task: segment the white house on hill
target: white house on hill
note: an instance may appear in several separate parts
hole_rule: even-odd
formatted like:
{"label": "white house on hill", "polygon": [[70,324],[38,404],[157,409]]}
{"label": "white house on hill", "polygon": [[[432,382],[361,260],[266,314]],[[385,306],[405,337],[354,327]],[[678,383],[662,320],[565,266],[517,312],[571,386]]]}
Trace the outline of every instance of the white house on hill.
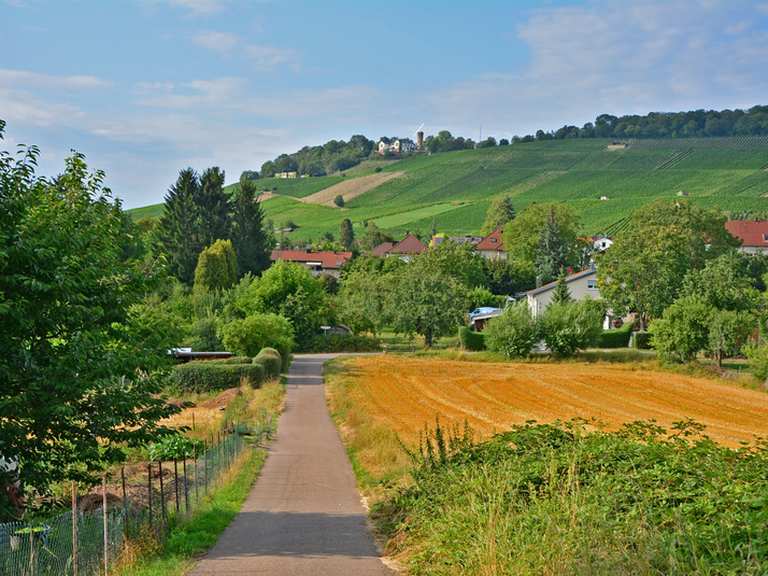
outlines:
{"label": "white house on hill", "polygon": [[[589,268],[580,272],[566,276],[565,280],[571,297],[575,301],[582,300],[586,298],[596,299],[600,299],[600,294],[597,282],[597,273],[595,268]],[[537,317],[542,314],[551,302],[558,282],[556,281],[531,290],[526,293],[527,301],[532,316]]]}

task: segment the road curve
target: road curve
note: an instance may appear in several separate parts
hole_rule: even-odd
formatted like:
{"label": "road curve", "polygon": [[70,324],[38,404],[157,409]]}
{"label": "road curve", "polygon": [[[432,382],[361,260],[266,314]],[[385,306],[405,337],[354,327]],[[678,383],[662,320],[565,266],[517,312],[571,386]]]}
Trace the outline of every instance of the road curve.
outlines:
{"label": "road curve", "polygon": [[366,522],[366,512],[361,503],[351,465],[326,407],[323,382],[323,364],[334,355],[296,355],[288,376],[285,412],[280,417],[277,435],[260,476],[240,512],[215,545],[190,573],[191,576],[269,575],[274,576],[383,576],[393,574],[381,561]]}

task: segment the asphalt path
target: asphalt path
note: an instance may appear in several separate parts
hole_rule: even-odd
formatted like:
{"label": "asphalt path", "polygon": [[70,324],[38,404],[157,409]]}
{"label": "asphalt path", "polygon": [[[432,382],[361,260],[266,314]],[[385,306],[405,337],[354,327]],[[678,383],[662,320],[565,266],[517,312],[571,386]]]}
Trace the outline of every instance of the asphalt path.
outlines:
{"label": "asphalt path", "polygon": [[350,462],[326,407],[323,382],[323,364],[334,355],[296,355],[287,378],[286,407],[280,418],[276,437],[260,475],[242,509],[215,545],[191,572],[192,576],[268,575],[281,576],[382,576],[393,574],[381,561],[366,521],[367,515],[360,498]]}

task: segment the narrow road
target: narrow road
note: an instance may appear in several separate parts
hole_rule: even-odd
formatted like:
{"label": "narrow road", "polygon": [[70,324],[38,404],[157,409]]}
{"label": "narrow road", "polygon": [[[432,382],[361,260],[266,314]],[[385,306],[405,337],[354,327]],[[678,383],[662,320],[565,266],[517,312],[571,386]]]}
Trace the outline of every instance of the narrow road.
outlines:
{"label": "narrow road", "polygon": [[286,409],[280,418],[277,435],[260,476],[241,511],[216,544],[191,572],[191,576],[269,575],[278,576],[384,576],[392,574],[381,561],[366,523],[366,512],[361,503],[350,462],[326,407],[322,373],[324,362],[333,355],[296,355],[287,382]]}

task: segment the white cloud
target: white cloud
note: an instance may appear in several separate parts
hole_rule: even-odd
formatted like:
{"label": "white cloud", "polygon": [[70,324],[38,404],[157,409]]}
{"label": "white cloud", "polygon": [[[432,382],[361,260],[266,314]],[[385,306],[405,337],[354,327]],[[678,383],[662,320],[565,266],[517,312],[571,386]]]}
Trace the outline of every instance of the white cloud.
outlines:
{"label": "white cloud", "polygon": [[237,35],[225,32],[215,31],[206,31],[196,35],[193,40],[198,45],[218,53],[224,54],[228,53],[238,44],[239,40]]}
{"label": "white cloud", "polygon": [[33,72],[28,70],[8,69],[0,69],[0,86],[15,88],[27,87],[32,88],[65,89],[80,90],[105,88],[111,86],[111,82],[94,76],[84,75],[77,75],[63,76],[44,74]]}
{"label": "white cloud", "polygon": [[224,0],[169,0],[170,4],[176,6],[186,9],[196,15],[204,15],[219,11],[224,5]]}
{"label": "white cloud", "polygon": [[294,50],[271,46],[261,45],[248,45],[245,49],[245,53],[258,70],[269,70],[282,65],[296,65],[296,54]]}

